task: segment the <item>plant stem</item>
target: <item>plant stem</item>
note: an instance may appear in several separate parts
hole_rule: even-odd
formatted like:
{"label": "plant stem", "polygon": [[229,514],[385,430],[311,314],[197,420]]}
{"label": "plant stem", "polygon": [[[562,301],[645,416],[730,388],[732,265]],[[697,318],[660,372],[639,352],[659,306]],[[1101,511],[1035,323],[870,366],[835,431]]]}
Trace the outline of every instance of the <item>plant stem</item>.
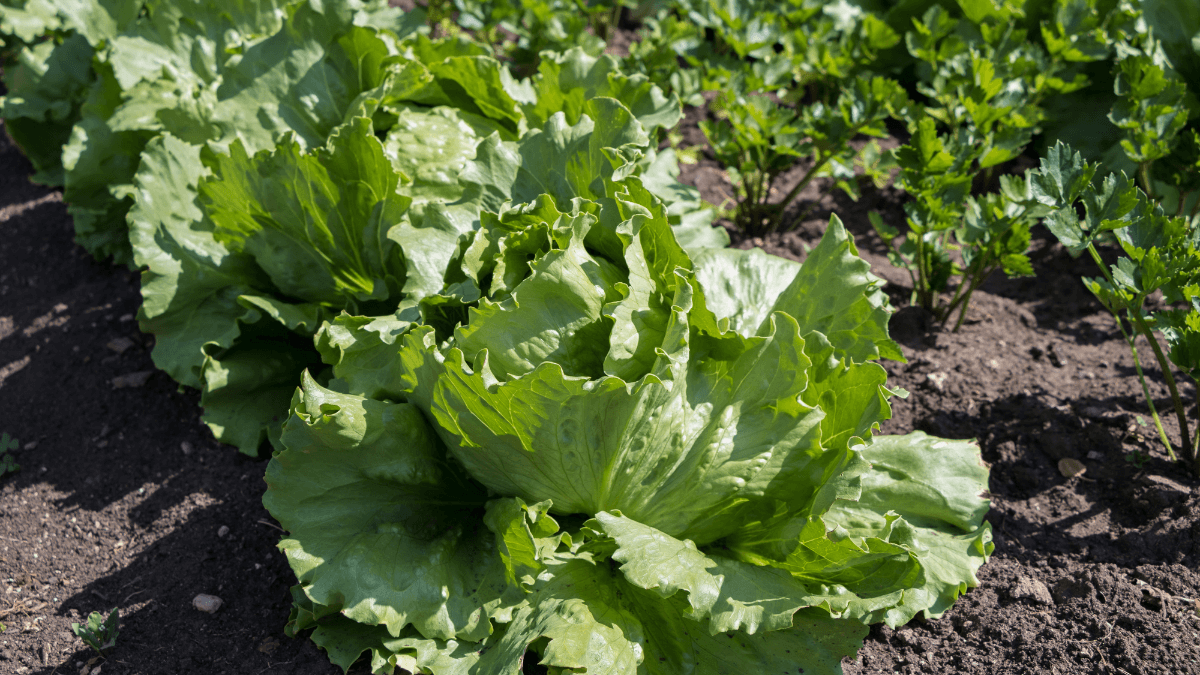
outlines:
{"label": "plant stem", "polygon": [[[962,298],[962,307],[959,314],[959,317],[952,332],[957,333],[961,327],[965,319],[965,314],[969,306],[970,299],[973,292],[990,274],[991,270],[985,270],[981,268],[979,274],[971,280],[971,284],[968,288],[966,294]],[[947,320],[953,311],[953,304],[947,311]]]}
{"label": "plant stem", "polygon": [[1137,336],[1136,332],[1131,336],[1125,330],[1118,316],[1117,323],[1131,350],[1136,372],[1143,389],[1144,394],[1156,428],[1171,460],[1178,461],[1177,457],[1162,425],[1161,420],[1157,412],[1143,372],[1135,343]]}
{"label": "plant stem", "polygon": [[783,215],[787,207],[790,203],[799,193],[815,176],[818,171],[833,157],[834,153],[831,153],[821,156],[811,169],[809,170],[801,180],[781,201],[779,206],[780,210],[771,230],[776,230],[782,225]]}
{"label": "plant stem", "polygon": [[1153,189],[1150,180],[1150,172],[1151,162],[1144,162],[1139,165],[1139,174],[1143,187],[1144,192],[1148,197],[1153,198]]}
{"label": "plant stem", "polygon": [[[1180,431],[1182,442],[1181,447],[1185,453],[1189,452],[1191,445],[1189,438],[1189,427],[1184,408],[1170,365],[1161,348],[1139,310],[1138,312],[1129,311],[1137,328],[1146,338],[1149,342],[1162,371],[1172,397],[1176,413],[1180,426]],[[1194,459],[1194,455],[1186,458],[1190,460]]]}
{"label": "plant stem", "polygon": [[[1177,457],[1162,425],[1147,384],[1136,348],[1136,331],[1132,336],[1126,331],[1119,315],[1113,308],[1102,302],[1114,317],[1118,327],[1130,347],[1139,381],[1156,427],[1172,461],[1178,461]],[[1093,243],[1089,243],[1087,249],[1111,286],[1115,286],[1108,269],[1104,266],[1103,261]],[[1170,374],[1169,369],[1164,368],[1164,374],[1170,379],[1172,392],[1176,404],[1177,414],[1180,409],[1178,395],[1173,383],[1173,378]],[[1188,431],[1185,418],[1180,417],[1181,433],[1186,448]],[[1157,343],[1151,335],[1146,336],[1153,348],[1160,354]],[[1127,308],[1127,312],[1131,317],[1131,325],[1136,317],[1133,311]]]}

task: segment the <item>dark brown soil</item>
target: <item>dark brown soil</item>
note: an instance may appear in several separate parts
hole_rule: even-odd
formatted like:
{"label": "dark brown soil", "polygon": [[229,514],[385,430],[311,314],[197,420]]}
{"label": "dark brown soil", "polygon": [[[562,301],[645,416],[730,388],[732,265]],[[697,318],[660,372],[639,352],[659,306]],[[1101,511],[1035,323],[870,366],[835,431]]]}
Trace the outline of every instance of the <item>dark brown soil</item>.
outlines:
{"label": "dark brown soil", "polygon": [[[72,241],[72,227],[57,193],[27,183],[30,167],[6,140],[0,143],[0,430],[20,439],[20,471],[0,481],[0,673],[79,674],[93,656],[68,628],[91,612],[119,607],[123,621],[116,648],[99,665],[105,675],[188,673],[275,673],[332,674],[338,672],[310,642],[283,637],[293,576],[274,545],[280,533],[261,505],[263,463],[216,444],[198,419],[197,397],[152,368],[149,339],[136,330],[137,275],[90,260]],[[917,673],[1200,674],[1200,495],[1195,478],[1168,462],[1152,430],[1136,421],[1147,416],[1128,353],[1111,320],[1078,283],[1090,262],[1072,260],[1049,238],[1036,240],[1036,280],[991,280],[977,296],[961,333],[937,331],[917,310],[903,309],[893,320],[893,334],[903,345],[908,364],[887,363],[895,384],[910,390],[884,432],[920,429],[946,437],[978,439],[991,469],[996,556],[980,573],[981,583],[942,618],[893,630],[874,627],[858,658],[845,663],[847,674]],[[901,307],[907,304],[907,275],[890,267],[864,216],[872,208],[898,223],[901,195],[889,190],[868,192],[858,204],[833,199],[814,184],[794,211],[815,207],[793,232],[738,244],[799,258],[819,237],[829,213],[839,212]],[[713,163],[703,161],[684,175],[717,204],[726,179]],[[191,606],[200,593],[218,595],[226,604],[212,615]],[[1065,457],[1084,462],[1086,474],[1065,479],[1056,464]],[[1159,409],[1167,408],[1161,377],[1150,368]],[[691,115],[684,142],[702,142]],[[1140,469],[1124,459],[1135,451],[1149,457]]]}

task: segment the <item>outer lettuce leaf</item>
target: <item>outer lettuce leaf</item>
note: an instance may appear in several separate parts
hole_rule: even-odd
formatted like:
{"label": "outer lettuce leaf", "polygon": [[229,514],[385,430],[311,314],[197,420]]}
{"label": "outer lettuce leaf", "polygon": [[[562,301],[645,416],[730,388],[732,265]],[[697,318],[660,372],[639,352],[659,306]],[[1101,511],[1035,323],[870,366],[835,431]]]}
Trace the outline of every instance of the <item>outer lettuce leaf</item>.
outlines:
{"label": "outer lettuce leaf", "polygon": [[135,262],[146,269],[142,278],[143,303],[138,315],[142,331],[155,335],[154,363],[183,385],[201,388],[200,372],[206,343],[230,348],[240,332],[237,321],[247,313],[237,300],[266,279],[248,256],[233,254],[213,237],[211,222],[206,221],[197,197],[199,180],[208,173],[200,158],[200,149],[169,135],[163,135],[149,143],[136,180],[136,204],[130,215],[130,235],[137,255]]}
{"label": "outer lettuce leaf", "polygon": [[988,470],[981,463],[978,447],[972,442],[942,440],[915,432],[905,436],[882,437],[863,450],[864,457],[874,465],[873,470],[863,476],[863,496],[856,502],[837,502],[826,518],[840,525],[852,536],[862,536],[887,530],[888,513],[897,513],[912,527],[912,538],[909,544],[926,571],[926,587],[936,598],[930,606],[922,609],[931,619],[941,616],[963,592],[979,584],[974,572],[990,557],[993,548],[990,524],[982,521],[991,503],[986,495]]}
{"label": "outer lettuce leaf", "polygon": [[55,187],[63,183],[62,148],[70,136],[71,129],[80,117],[80,110],[94,76],[91,69],[93,49],[82,35],[73,35],[59,43],[49,41],[25,48],[18,54],[16,62],[5,68],[4,83],[8,93],[4,98],[2,114],[9,133],[37,170],[31,180]]}
{"label": "outer lettuce leaf", "polygon": [[652,591],[664,598],[670,598],[681,592],[686,592],[689,608],[686,617],[698,621],[708,620],[708,632],[713,635],[735,631],[751,634],[790,628],[797,611],[813,604],[814,599],[801,582],[785,571],[771,567],[751,565],[734,560],[709,556],[699,551],[691,541],[678,539],[617,513],[601,512],[596,517],[599,529],[614,540],[617,547],[611,558],[622,564],[620,569],[626,580],[637,587]]}
{"label": "outer lettuce leaf", "polygon": [[[288,449],[276,455],[267,469],[265,505],[291,535],[281,543],[307,597],[315,603],[338,608],[343,616],[368,626],[382,625],[395,637],[410,624],[428,638],[481,640],[492,632],[491,619],[506,616],[525,599],[520,589],[506,582],[506,567],[497,552],[497,536],[485,526],[488,496],[485,490],[447,463],[444,450],[418,410],[409,404],[389,404],[335,393],[320,387],[306,374],[283,437]],[[530,513],[522,508],[509,517],[528,518]]]}
{"label": "outer lettuce leaf", "polygon": [[552,573],[531,597],[528,606],[517,611],[511,624],[498,639],[489,640],[489,647],[479,662],[479,672],[517,673],[527,648],[549,638],[541,650],[541,664],[553,668],[610,674],[679,675],[733,675],[737,673],[791,672],[798,668],[820,675],[841,673],[840,659],[856,652],[867,629],[859,623],[834,620],[818,609],[797,612],[789,629],[748,635],[744,633],[715,635],[682,614],[680,604],[633,585],[603,562],[584,555],[550,566]]}
{"label": "outer lettuce leaf", "polygon": [[0,6],[0,35],[4,47],[14,46],[23,43],[33,43],[51,31],[60,29],[62,22],[54,5],[48,0],[10,1]]}
{"label": "outer lettuce leaf", "polygon": [[228,155],[216,155],[211,166],[214,176],[200,185],[200,198],[208,217],[214,222],[214,238],[233,252],[251,255],[281,295],[335,307],[391,298],[400,294],[406,270],[400,245],[388,238],[389,229],[405,212],[412,200],[396,193],[400,176],[395,172],[367,119],[358,118],[331,135],[327,147],[306,155],[294,137],[285,137],[274,150],[249,157],[240,141],[235,141]]}
{"label": "outer lettuce leaf", "polygon": [[[697,259],[697,275],[718,316],[729,319],[731,327],[745,335],[758,334],[766,325],[771,312],[785,311],[799,322],[803,335],[815,330],[825,335],[838,352],[859,363],[880,357],[903,361],[903,355],[886,330],[889,311],[885,296],[878,289],[880,281],[870,273],[868,264],[858,256],[856,247],[838,218],[833,216],[820,244],[810,252],[803,265],[796,267],[749,252],[722,251],[703,254]],[[782,276],[795,269],[789,285],[781,288]]]}
{"label": "outer lettuce leaf", "polygon": [[[407,265],[401,243],[391,239],[410,199],[396,193],[399,177],[365,119],[343,126],[323,149],[302,154],[296,141],[250,158],[236,141],[231,155],[211,157],[206,168],[199,149],[167,135],[149,144],[137,181],[139,201],[130,218],[139,264],[148,267],[143,279],[142,327],[156,335],[155,362],[183,384],[202,389],[207,421],[218,437],[253,455],[264,437],[276,442],[291,392],[301,370],[320,361],[309,340],[323,320],[342,310],[395,306],[407,291],[418,296],[431,283],[419,275],[420,265]],[[448,260],[456,244],[451,238],[443,255]]]}
{"label": "outer lettuce leaf", "polygon": [[814,584],[828,597],[823,605],[833,614],[869,623],[882,621],[892,626],[904,624],[921,612],[936,619],[968,588],[979,585],[975,573],[992,552],[990,526],[982,521],[989,502],[979,495],[986,490],[987,471],[979,463],[978,448],[971,443],[936,439],[917,432],[906,436],[886,436],[859,450],[875,467],[862,476],[862,492],[858,500],[839,500],[821,517],[790,516],[783,508],[772,518],[747,526],[727,540],[730,552],[741,560],[786,570],[807,583]]}
{"label": "outer lettuce leaf", "polygon": [[398,666],[411,673],[431,673],[435,675],[468,675],[478,659],[481,648],[480,643],[424,639],[413,627],[406,628],[398,638],[391,635],[384,626],[367,626],[354,621],[325,606],[313,603],[298,584],[292,588],[294,604],[285,633],[293,638],[305,630],[313,629],[309,636],[315,644],[326,652],[331,662],[346,671],[366,652],[371,672],[383,675],[392,675]]}

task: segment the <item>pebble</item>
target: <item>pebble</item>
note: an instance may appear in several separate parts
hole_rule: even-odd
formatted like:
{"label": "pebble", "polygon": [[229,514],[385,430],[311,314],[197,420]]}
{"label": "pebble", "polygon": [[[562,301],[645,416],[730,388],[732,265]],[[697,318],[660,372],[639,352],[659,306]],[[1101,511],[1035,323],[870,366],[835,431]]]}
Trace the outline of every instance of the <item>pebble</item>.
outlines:
{"label": "pebble", "polygon": [[1087,453],[1087,458],[1093,460],[1100,460],[1104,458],[1104,454],[1096,450],[1092,450]]}
{"label": "pebble", "polygon": [[180,446],[182,451],[185,456],[192,454],[193,449],[192,445],[188,441],[183,441]]}
{"label": "pebble", "polygon": [[219,538],[223,538],[227,536],[230,530],[228,526],[223,525],[218,528],[217,534]]}
{"label": "pebble", "polygon": [[1042,581],[1025,576],[1019,576],[1010,591],[1010,596],[1014,599],[1027,599],[1043,605],[1053,605],[1054,601],[1047,586]]}
{"label": "pebble", "polygon": [[214,595],[200,594],[193,599],[193,607],[200,611],[212,614],[219,610],[225,602],[222,599]]}
{"label": "pebble", "polygon": [[944,373],[937,372],[928,374],[926,379],[934,389],[940,392],[944,391],[945,387],[945,383],[948,376]]}
{"label": "pebble", "polygon": [[105,346],[118,354],[122,354],[129,349],[135,346],[134,341],[126,337],[119,337],[109,341]]}
{"label": "pebble", "polygon": [[118,376],[111,380],[113,389],[128,388],[135,388],[144,386],[150,377],[155,373],[152,369],[145,371],[140,371]]}

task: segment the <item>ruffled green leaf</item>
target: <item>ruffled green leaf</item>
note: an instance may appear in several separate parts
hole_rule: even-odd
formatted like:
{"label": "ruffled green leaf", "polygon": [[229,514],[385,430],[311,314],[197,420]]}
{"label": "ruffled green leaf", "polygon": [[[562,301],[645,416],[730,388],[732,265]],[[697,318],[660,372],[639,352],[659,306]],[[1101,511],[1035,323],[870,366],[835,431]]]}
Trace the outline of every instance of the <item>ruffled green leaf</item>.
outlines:
{"label": "ruffled green leaf", "polygon": [[542,664],[550,668],[626,675],[733,675],[737,673],[794,672],[795,668],[819,675],[840,674],[840,659],[856,652],[867,629],[859,623],[831,619],[823,610],[802,610],[795,615],[790,628],[751,635],[739,632],[712,635],[703,624],[682,616],[680,603],[664,599],[656,593],[636,587],[607,566],[581,557],[551,566],[552,575],[516,614],[499,639],[493,639],[479,663],[479,672],[518,673],[527,648],[549,641],[539,648]]}
{"label": "ruffled green leaf", "polygon": [[332,135],[327,147],[310,154],[303,153],[298,142],[286,138],[275,150],[249,157],[240,141],[231,146],[229,155],[216,155],[212,167],[213,177],[200,185],[200,198],[206,213],[215,225],[214,237],[232,252],[251,255],[283,295],[336,307],[374,300],[384,300],[399,294],[406,273],[402,248],[388,237],[390,227],[403,215],[411,200],[396,193],[400,178],[384,154],[382,145],[373,135],[370,120],[359,118]]}
{"label": "ruffled green leaf", "polygon": [[839,355],[860,363],[881,357],[904,361],[899,348],[888,334],[887,325],[890,313],[886,298],[879,289],[881,281],[870,273],[870,266],[858,256],[856,247],[839,219],[834,216],[820,242],[801,265],[753,252],[719,251],[699,253],[696,262],[697,276],[715,313],[742,335],[755,335],[765,328],[772,312],[786,312],[800,324],[802,336],[814,330],[825,336]]}
{"label": "ruffled green leaf", "polygon": [[491,619],[506,614],[523,601],[523,592],[506,582],[506,568],[497,550],[496,535],[484,525],[488,493],[448,463],[438,439],[414,405],[385,403],[335,393],[321,387],[306,375],[284,432],[285,451],[278,453],[267,469],[265,505],[291,535],[280,543],[309,598],[315,603],[337,607],[342,615],[368,626],[383,625],[394,637],[411,624],[427,638],[481,640],[492,632]]}
{"label": "ruffled green leaf", "polygon": [[905,436],[884,436],[862,449],[864,458],[872,463],[873,469],[862,476],[862,495],[857,502],[837,501],[824,519],[837,524],[853,537],[870,537],[898,529],[891,514],[900,516],[909,527],[906,535],[890,537],[914,554],[924,570],[924,583],[914,588],[928,592],[928,606],[909,608],[935,618],[941,616],[964,591],[979,584],[975,572],[990,556],[993,548],[990,525],[982,520],[991,504],[986,495],[988,471],[982,464],[977,446],[971,442],[943,440],[916,432]]}
{"label": "ruffled green leaf", "polygon": [[552,115],[543,128],[532,130],[522,138],[519,149],[521,161],[512,195],[514,202],[531,202],[542,194],[550,194],[557,202],[560,209],[567,209],[573,198],[595,199],[606,196],[607,181],[619,180],[635,170],[632,164],[649,141],[648,136],[629,110],[615,99],[597,98],[584,103],[579,123],[571,125],[563,114]]}
{"label": "ruffled green leaf", "polygon": [[[451,451],[471,473],[495,491],[533,501],[552,500],[557,513],[593,513],[614,509],[674,536],[706,542],[721,537],[746,517],[745,508],[757,499],[782,492],[795,505],[828,504],[835,496],[826,492],[831,475],[844,471],[849,455],[825,451],[816,444],[822,413],[796,400],[807,382],[808,360],[791,318],[779,314],[769,336],[713,346],[702,358],[690,358],[686,312],[690,305],[690,285],[682,284],[656,371],[631,384],[613,376],[595,380],[566,376],[561,365],[549,361],[520,378],[497,384],[483,365],[477,373],[467,369],[458,350],[453,349],[444,358],[430,350],[407,378],[410,400],[425,401]],[[416,389],[424,381],[425,395]]]}

